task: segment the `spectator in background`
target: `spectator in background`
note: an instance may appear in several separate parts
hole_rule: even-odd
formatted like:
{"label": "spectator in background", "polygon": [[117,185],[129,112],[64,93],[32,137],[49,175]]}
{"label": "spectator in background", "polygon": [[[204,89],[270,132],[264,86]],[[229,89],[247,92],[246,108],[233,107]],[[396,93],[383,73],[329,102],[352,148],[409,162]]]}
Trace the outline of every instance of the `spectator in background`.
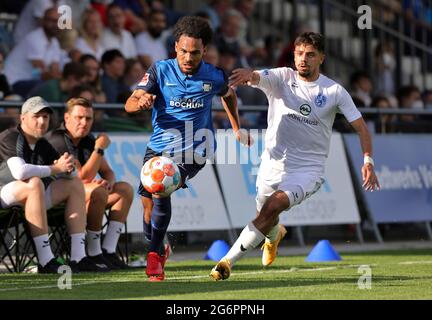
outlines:
{"label": "spectator in background", "polygon": [[119,50],[114,49],[105,52],[102,57],[102,64],[103,74],[101,82],[102,84],[102,88],[105,94],[108,103],[114,103],[119,102],[118,97],[125,92],[129,91],[128,87],[124,83],[122,79],[124,75],[125,67],[125,60],[122,54]]}
{"label": "spectator in background", "polygon": [[219,66],[219,54],[218,50],[216,46],[212,44],[209,44],[205,53],[204,52],[203,60],[207,63],[209,63],[215,66]]}
{"label": "spectator in background", "polygon": [[166,46],[167,34],[163,32],[167,26],[165,12],[160,10],[152,10],[148,19],[148,29],[137,35],[135,40],[139,59],[145,69],[149,68],[151,64],[159,60],[163,60],[168,58],[168,52]]}
{"label": "spectator in background", "polygon": [[29,91],[42,80],[57,79],[61,77],[60,61],[61,57],[61,49],[57,37],[59,30],[57,23],[59,16],[56,8],[51,8],[45,11],[42,27],[35,30],[27,35],[11,52],[6,59],[5,68],[5,73],[15,92],[25,98]]}
{"label": "spectator in background", "polygon": [[395,75],[396,61],[393,47],[389,41],[384,41],[376,46],[374,54],[375,57],[373,81],[374,83],[374,89],[375,93],[387,96],[395,96]]}
{"label": "spectator in background", "polygon": [[128,98],[132,93],[142,78],[144,73],[145,73],[145,70],[139,60],[135,59],[127,59],[125,63],[125,73],[123,81],[129,89],[130,92],[126,98]]}
{"label": "spectator in background", "polygon": [[199,10],[207,13],[210,19],[210,25],[213,31],[217,31],[221,25],[222,18],[226,15],[227,12],[232,6],[231,0],[211,0],[208,2],[210,3]]}
{"label": "spectator in background", "polygon": [[363,101],[365,107],[370,107],[372,99],[371,97],[372,87],[372,83],[369,76],[363,72],[359,71],[351,74],[350,84],[352,89],[351,94],[352,97],[355,97]]}
{"label": "spectator in background", "polygon": [[135,42],[130,32],[125,29],[125,15],[123,9],[119,6],[114,4],[110,4],[107,8],[106,12],[108,20],[108,28],[105,28],[103,33],[102,40],[102,45],[106,50],[110,50],[115,49],[119,50],[125,58],[137,58],[137,52]]}
{"label": "spectator in background", "polygon": [[[378,114],[378,117],[376,117],[375,126],[375,132],[380,133],[388,133],[393,131],[394,120],[395,121],[396,120],[395,115],[387,114]],[[376,96],[372,101],[371,106],[380,109],[391,109],[392,107],[389,100],[384,96]]]}
{"label": "spectator in background", "polygon": [[249,34],[250,29],[249,31],[248,22],[252,19],[252,15],[255,7],[255,0],[236,0],[234,4],[234,7],[242,16],[240,27],[239,37],[240,41],[244,44],[249,43],[251,42],[251,38]]}
{"label": "spectator in background", "polygon": [[92,103],[93,104],[95,100],[95,94],[91,86],[87,85],[88,84],[84,84],[74,87],[71,91],[71,93],[68,100],[74,98],[83,98]]}
{"label": "spectator in background", "polygon": [[98,60],[94,56],[87,54],[81,56],[79,62],[85,67],[86,73],[86,78],[85,83],[91,86],[94,92],[95,96],[95,102],[100,103],[106,103],[106,97],[104,91],[102,90],[102,86],[100,76],[100,68]]}
{"label": "spectator in background", "polygon": [[214,42],[218,49],[220,53],[229,51],[235,54],[236,58],[236,67],[247,67],[248,65],[246,58],[246,52],[245,48],[241,43],[239,39],[240,26],[240,22],[242,18],[238,12],[234,10],[230,10],[223,18],[220,33],[217,33],[215,37]]}
{"label": "spectator in background", "polygon": [[113,3],[121,7],[124,11],[126,19],[125,28],[133,34],[137,34],[144,31],[147,26],[145,19],[148,15],[149,10],[150,12],[150,7],[147,1],[137,0],[114,0]]}
{"label": "spectator in background", "polygon": [[90,8],[91,8],[91,0],[61,0],[70,8],[72,15],[72,28],[76,28],[75,29],[79,28],[84,12]]}
{"label": "spectator in background", "polygon": [[[6,76],[3,74],[4,56],[0,51],[0,100],[10,100],[17,101],[23,99],[19,95],[13,94],[13,93]],[[19,120],[19,113],[17,109],[13,108],[0,108],[0,127],[4,129],[7,128],[13,127],[17,125]]]}
{"label": "spectator in background", "polygon": [[23,40],[26,36],[37,28],[41,27],[43,18],[46,10],[53,7],[57,7],[66,3],[64,0],[29,0],[26,5],[18,16],[18,20],[15,25],[13,33],[15,44],[17,44]]}
{"label": "spectator in background", "polygon": [[59,43],[61,48],[61,52],[60,69],[63,70],[64,66],[69,62],[78,62],[81,55],[80,51],[76,50],[75,46],[78,38],[78,31],[75,29],[64,29],[59,32]]}
{"label": "spectator in background", "polygon": [[0,52],[0,100],[18,100],[22,97],[14,94],[11,88],[8,80],[5,74],[3,74],[4,58],[4,56],[2,52]]}
{"label": "spectator in background", "polygon": [[84,13],[82,17],[80,28],[80,36],[76,43],[76,49],[80,51],[82,55],[83,54],[90,54],[96,57],[100,61],[103,54],[105,50],[102,44],[102,40],[103,26],[101,18],[98,12],[94,9],[87,9]]}
{"label": "spectator in background", "polygon": [[422,95],[423,105],[424,103],[424,108],[427,109],[432,110],[432,91],[430,88],[429,90],[425,90]]}
{"label": "spectator in background", "polygon": [[62,75],[61,79],[52,79],[45,82],[37,86],[31,91],[30,96],[40,96],[44,99],[49,102],[66,102],[72,91],[76,86],[81,85],[85,82],[86,75],[86,71],[83,65],[79,63],[74,62],[70,62],[65,65]]}
{"label": "spectator in background", "polygon": [[[399,108],[407,110],[420,110],[424,108],[423,102],[421,99],[421,94],[419,88],[413,85],[403,87],[398,90],[398,94]],[[399,115],[396,130],[400,132],[411,132],[415,131],[420,130],[418,123],[413,122],[419,117],[413,114],[405,114],[403,115]]]}

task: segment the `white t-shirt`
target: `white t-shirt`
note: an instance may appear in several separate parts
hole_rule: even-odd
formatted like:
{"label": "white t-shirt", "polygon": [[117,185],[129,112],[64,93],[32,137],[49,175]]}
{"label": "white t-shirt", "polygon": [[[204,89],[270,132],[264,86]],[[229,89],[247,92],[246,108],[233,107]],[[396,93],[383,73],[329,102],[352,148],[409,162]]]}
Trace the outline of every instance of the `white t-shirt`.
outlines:
{"label": "white t-shirt", "polygon": [[[40,27],[38,24],[37,19],[42,19],[46,10],[54,6],[54,0],[30,0],[25,6],[21,13],[14,29],[13,35],[15,44],[19,43],[27,34],[36,29]],[[57,0],[57,6],[65,4],[65,0]]]}
{"label": "white t-shirt", "polygon": [[133,37],[129,31],[123,29],[121,32],[121,36],[116,35],[109,29],[105,27],[102,37],[102,47],[106,50],[118,49],[123,55],[126,59],[131,58],[137,58],[137,52],[135,44]]}
{"label": "white t-shirt", "polygon": [[306,171],[316,173],[320,175],[324,173],[325,162],[329,149],[333,123],[337,112],[342,113],[349,122],[359,119],[361,116],[348,93],[341,85],[321,74],[315,82],[306,82],[299,79],[297,72],[290,68],[277,68],[260,71],[260,82],[256,87],[261,89],[266,95],[269,101],[268,118],[268,126],[265,137],[265,151],[262,157],[269,157],[279,163],[287,171]]}
{"label": "white t-shirt", "polygon": [[46,67],[55,62],[60,64],[61,54],[61,49],[58,40],[55,38],[48,39],[42,28],[39,28],[28,34],[21,42],[16,45],[6,58],[4,71],[10,83],[13,84],[18,81],[23,80],[28,80],[32,79],[32,72],[33,68],[30,60],[42,60]]}
{"label": "white t-shirt", "polygon": [[164,41],[166,38],[162,36],[156,39],[151,36],[148,32],[144,31],[139,34],[135,39],[138,55],[147,55],[151,57],[153,62],[166,59],[168,58],[168,52]]}
{"label": "white t-shirt", "polygon": [[90,47],[83,37],[79,37],[76,42],[75,49],[79,50],[82,54],[90,54],[94,56],[99,61],[101,61],[101,58],[105,50],[101,43],[99,45],[96,49],[96,51],[91,47]]}

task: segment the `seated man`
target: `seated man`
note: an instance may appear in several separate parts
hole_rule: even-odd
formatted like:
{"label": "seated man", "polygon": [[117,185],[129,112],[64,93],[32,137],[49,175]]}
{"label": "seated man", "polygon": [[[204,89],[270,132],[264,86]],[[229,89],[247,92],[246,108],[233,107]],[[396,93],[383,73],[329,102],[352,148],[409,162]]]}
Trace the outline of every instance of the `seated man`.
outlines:
{"label": "seated man", "polygon": [[61,264],[54,257],[49,244],[47,216],[46,211],[55,205],[65,201],[65,219],[71,239],[70,266],[73,272],[92,271],[109,271],[106,265],[98,265],[86,257],[85,250],[85,206],[83,185],[79,179],[70,175],[74,170],[74,157],[66,152],[61,157],[42,136],[47,132],[50,118],[53,111],[49,106],[46,101],[39,97],[33,97],[24,102],[21,110],[20,123],[17,128],[7,129],[0,134],[0,193],[1,207],[6,208],[17,205],[24,206],[25,214],[37,252],[39,273],[56,273]]}
{"label": "seated man", "polygon": [[[115,253],[118,240],[127,217],[133,198],[133,189],[127,182],[116,182],[115,176],[104,156],[104,150],[109,146],[110,141],[107,135],[101,133],[96,139],[90,132],[93,122],[93,110],[91,102],[83,98],[72,98],[66,102],[66,110],[63,123],[47,135],[47,139],[60,154],[67,152],[74,155],[77,159],[76,164],[79,178],[83,181],[85,189],[87,210],[87,250],[89,257],[98,263],[107,263],[111,269],[122,269],[127,267]],[[110,208],[109,223],[103,243],[102,248],[100,238],[104,213],[107,208]],[[101,178],[96,178],[97,173]]]}

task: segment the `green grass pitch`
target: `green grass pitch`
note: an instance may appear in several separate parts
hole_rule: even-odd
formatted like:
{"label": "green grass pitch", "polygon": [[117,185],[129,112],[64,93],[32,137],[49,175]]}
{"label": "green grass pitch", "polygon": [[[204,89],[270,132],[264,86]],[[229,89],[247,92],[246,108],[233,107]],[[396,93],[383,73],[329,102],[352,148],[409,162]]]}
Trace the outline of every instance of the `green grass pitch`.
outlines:
{"label": "green grass pitch", "polygon": [[[277,299],[424,299],[432,299],[432,249],[420,249],[422,250],[385,251],[362,253],[341,253],[343,260],[338,262],[306,264],[304,256],[279,257],[273,265],[265,269],[261,265],[260,258],[246,258],[238,262],[228,280],[215,282],[209,278],[209,273],[214,264],[210,261],[168,261],[166,268],[166,280],[158,283],[147,282],[144,269],[134,269],[122,272],[113,272],[105,274],[88,274],[72,275],[72,290],[60,290],[57,286],[58,276],[50,275],[0,273],[0,299],[173,299],[198,300]],[[360,289],[357,284],[361,274],[358,269],[360,265],[369,265],[372,273],[370,289]]]}

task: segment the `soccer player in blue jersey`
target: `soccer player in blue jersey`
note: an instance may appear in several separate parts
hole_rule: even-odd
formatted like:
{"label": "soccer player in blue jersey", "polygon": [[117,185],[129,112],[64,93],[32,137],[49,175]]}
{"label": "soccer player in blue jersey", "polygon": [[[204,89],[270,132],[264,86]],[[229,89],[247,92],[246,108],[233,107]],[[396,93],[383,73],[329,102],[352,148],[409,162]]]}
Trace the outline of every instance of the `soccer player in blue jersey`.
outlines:
{"label": "soccer player in blue jersey", "polygon": [[[236,95],[232,88],[228,87],[228,81],[222,70],[206,63],[202,60],[206,47],[211,41],[212,31],[206,20],[198,17],[186,16],[179,20],[174,29],[175,47],[177,58],[155,62],[147,71],[143,78],[127,101],[125,107],[127,113],[133,113],[153,108],[152,115],[153,132],[144,157],[144,163],[153,157],[159,155],[169,156],[178,164],[182,178],[181,187],[186,187],[185,182],[196,175],[204,167],[206,159],[213,157],[216,146],[212,122],[211,103],[213,97],[218,94],[227,113],[237,140],[246,145],[250,145],[252,141],[248,133],[240,129]],[[158,197],[147,192],[140,183],[139,190],[144,208],[144,234],[150,242],[146,272],[150,281],[160,281],[164,279],[164,267],[168,254],[163,246],[163,240],[171,218],[171,197]]]}

